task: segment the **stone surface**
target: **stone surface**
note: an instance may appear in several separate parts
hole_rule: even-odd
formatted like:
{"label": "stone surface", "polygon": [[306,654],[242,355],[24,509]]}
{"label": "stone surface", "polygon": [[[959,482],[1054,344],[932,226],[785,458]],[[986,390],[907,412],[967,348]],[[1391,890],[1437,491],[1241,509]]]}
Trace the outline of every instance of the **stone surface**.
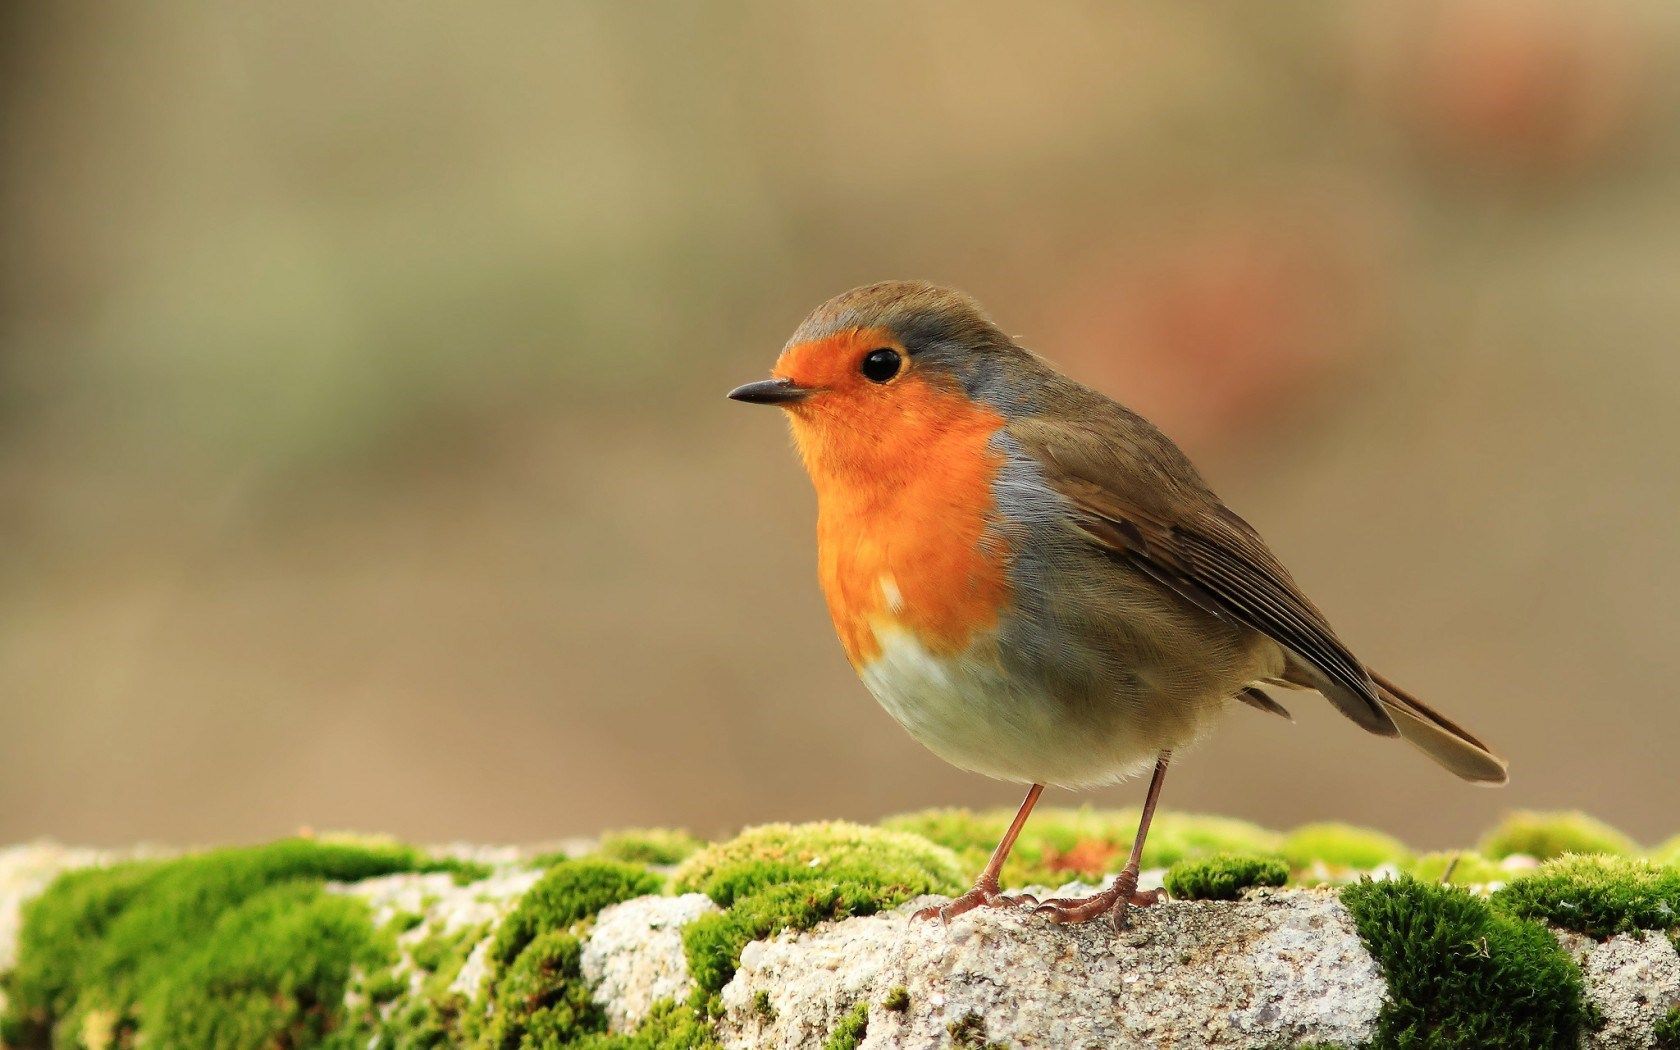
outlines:
{"label": "stone surface", "polygon": [[[1063,929],[1020,911],[978,910],[943,925],[910,919],[915,903],[890,915],[850,920],[748,946],[738,976],[725,988],[722,1036],[730,1047],[819,1046],[844,1014],[860,1001],[870,1005],[866,1047],[947,1046],[955,1029],[978,1045],[995,1041],[1015,1047],[1247,1047],[1318,1040],[1353,1045],[1370,1039],[1384,993],[1383,979],[1339,902],[1328,891],[1261,895],[1238,903],[1168,902],[1135,912],[1132,929],[1118,936],[1103,922]],[[909,1008],[897,1012],[883,1005],[897,987],[908,992]],[[756,1002],[761,991],[768,996],[769,1012]]]}
{"label": "stone surface", "polygon": [[606,1010],[613,1031],[627,1031],[646,1017],[653,1004],[662,999],[682,1000],[689,994],[692,984],[681,936],[681,927],[704,915],[720,910],[703,894],[687,894],[676,897],[645,897],[605,908],[598,916],[583,949],[581,964],[585,979],[592,985],[592,998]]}
{"label": "stone surface", "polygon": [[1651,1047],[1653,1026],[1674,1006],[1680,1006],[1680,955],[1665,935],[1655,932],[1619,935],[1601,943],[1574,933],[1559,932],[1559,939],[1580,964],[1588,998],[1603,1016],[1604,1025],[1590,1037],[1589,1045],[1611,1049]]}

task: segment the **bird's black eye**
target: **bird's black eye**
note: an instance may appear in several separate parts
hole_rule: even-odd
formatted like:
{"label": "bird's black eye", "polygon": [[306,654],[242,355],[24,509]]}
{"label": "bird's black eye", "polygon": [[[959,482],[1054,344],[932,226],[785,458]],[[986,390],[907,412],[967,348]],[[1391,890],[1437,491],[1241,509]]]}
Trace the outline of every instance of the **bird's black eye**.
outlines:
{"label": "bird's black eye", "polygon": [[861,373],[869,380],[876,383],[886,383],[897,375],[900,370],[902,361],[901,355],[893,349],[881,348],[870,351],[863,359],[861,365]]}

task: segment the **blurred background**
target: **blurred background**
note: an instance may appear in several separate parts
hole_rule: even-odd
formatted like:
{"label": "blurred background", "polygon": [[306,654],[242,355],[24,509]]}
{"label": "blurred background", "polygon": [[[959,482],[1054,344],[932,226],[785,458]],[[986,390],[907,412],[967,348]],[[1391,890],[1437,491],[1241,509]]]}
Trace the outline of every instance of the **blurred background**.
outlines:
{"label": "blurred background", "polygon": [[[814,501],[776,413],[726,402],[726,389],[763,375],[801,316],[832,293],[876,279],[916,276],[968,289],[1021,341],[1159,422],[1264,534],[1361,655],[1494,742],[1513,762],[1508,790],[1475,790],[1299,696],[1295,726],[1242,709],[1177,767],[1165,804],[1287,825],[1326,817],[1375,824],[1425,848],[1465,842],[1509,807],[1583,807],[1648,842],[1674,832],[1680,544],[1680,7],[1664,2],[1475,0],[1400,5],[766,3],[419,5],[6,5],[0,32],[0,842],[43,835],[84,843],[250,841],[308,826],[381,830],[420,840],[531,841],[637,823],[722,833],[749,821],[877,816],[935,804],[1014,805],[1018,789],[948,768],[903,734],[857,684],[835,641],[814,579]],[[1083,797],[1102,806],[1137,802],[1136,783]]]}

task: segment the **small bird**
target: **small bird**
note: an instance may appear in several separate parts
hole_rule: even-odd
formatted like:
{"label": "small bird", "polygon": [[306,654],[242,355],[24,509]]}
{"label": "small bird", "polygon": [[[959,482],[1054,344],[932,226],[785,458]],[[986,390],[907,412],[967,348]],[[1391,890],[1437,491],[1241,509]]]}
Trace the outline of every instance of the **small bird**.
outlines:
{"label": "small bird", "polygon": [[[916,740],[957,767],[1030,786],[1017,814],[970,891],[919,916],[946,919],[975,908],[1029,905],[1055,923],[1080,923],[1107,914],[1123,929],[1129,908],[1159,899],[1137,889],[1142,850],[1172,753],[1202,736],[1232,700],[1289,718],[1263,687],[1315,690],[1365,731],[1402,738],[1467,782],[1502,784],[1507,766],[1482,741],[1370,669],[1348,649],[1250,525],[1223,504],[1176,445],[1143,417],[1060,373],[1000,330],[970,297],[922,282],[883,282],[848,291],[821,305],[801,323],[765,380],[735,388],[729,398],[786,409],[797,448],[818,494],[818,575],[840,643],[869,692]],[[1088,898],[1038,901],[1003,895],[998,874],[1044,787],[1091,788],[1138,774],[1154,767],[1128,863],[1110,887]]]}

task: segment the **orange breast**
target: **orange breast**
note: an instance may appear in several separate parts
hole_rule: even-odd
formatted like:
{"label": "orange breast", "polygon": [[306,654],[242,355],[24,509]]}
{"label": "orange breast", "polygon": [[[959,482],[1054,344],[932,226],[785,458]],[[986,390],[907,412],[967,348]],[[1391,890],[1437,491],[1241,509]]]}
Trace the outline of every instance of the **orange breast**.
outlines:
{"label": "orange breast", "polygon": [[990,527],[996,512],[992,486],[1003,459],[989,444],[1005,420],[938,382],[911,374],[891,387],[891,395],[860,404],[840,403],[793,414],[794,433],[819,495],[819,573],[830,612],[849,660],[861,670],[881,653],[877,630],[904,629],[935,656],[962,653],[976,636],[992,629],[1008,596],[1008,549]]}

